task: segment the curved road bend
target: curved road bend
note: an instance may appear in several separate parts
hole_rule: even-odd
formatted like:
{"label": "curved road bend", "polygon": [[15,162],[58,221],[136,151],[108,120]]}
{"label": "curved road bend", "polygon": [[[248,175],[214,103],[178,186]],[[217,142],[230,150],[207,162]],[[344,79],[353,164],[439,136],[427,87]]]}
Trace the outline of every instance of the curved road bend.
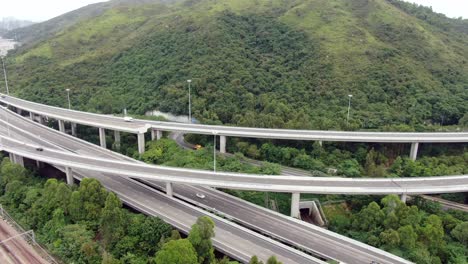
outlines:
{"label": "curved road bend", "polygon": [[[73,171],[81,175],[91,175],[101,181],[104,186],[119,195],[125,203],[141,211],[158,217],[186,233],[199,216],[208,214],[215,222],[216,226],[215,230],[216,236],[213,240],[215,246],[218,250],[247,263],[252,255],[256,255],[261,259],[265,260],[272,255],[276,255],[281,262],[288,263],[322,263],[322,262],[291,248],[284,246],[277,242],[265,238],[234,224],[228,224],[220,218],[160,193],[144,186],[136,181],[113,175],[91,172],[84,170]],[[9,122],[20,129],[18,130],[12,127],[4,128],[3,133],[13,135],[18,139],[50,147],[58,148],[55,144],[63,148],[76,153],[123,160],[133,160],[126,157],[64,134],[8,112]],[[34,131],[35,135],[30,134],[23,131]],[[4,109],[0,117],[4,120]]]}
{"label": "curved road bend", "polygon": [[[180,189],[181,195],[189,197],[198,191],[203,192],[209,197],[222,197],[216,199],[208,206],[213,207],[222,212],[233,215],[230,211],[237,212],[240,221],[249,225],[259,227],[258,230],[265,230],[274,236],[291,234],[291,230],[294,230],[295,235],[291,235],[287,238],[299,245],[304,244],[310,251],[317,252],[321,255],[330,257],[351,263],[364,263],[376,260],[382,263],[409,263],[401,259],[379,250],[377,253],[371,249],[369,254],[363,253],[367,250],[367,246],[363,244],[354,244],[353,241],[342,236],[336,236],[339,238],[333,238],[334,233],[309,225],[285,216],[278,216],[273,212],[265,209],[259,208],[251,204],[228,195],[208,188],[199,188],[180,185],[183,188],[187,188],[185,193]],[[111,152],[112,156],[119,155],[90,144],[62,134],[56,131],[50,131],[47,129],[48,140],[55,141],[59,141],[62,146],[73,149],[84,154],[91,152],[95,155],[104,156],[108,156]],[[16,117],[23,122],[15,122],[14,125],[18,126],[22,129],[31,130],[32,126],[41,126],[24,118]],[[74,144],[70,146],[70,139],[86,145],[85,147],[79,148]],[[350,253],[341,254],[342,250],[338,251],[336,249],[345,247]],[[330,246],[324,245],[321,240],[330,240]],[[92,149],[82,153],[82,148],[90,148]],[[131,159],[122,155],[122,159]],[[276,223],[272,229],[271,222]],[[179,188],[177,184],[174,188]],[[206,202],[210,201],[208,198]]]}
{"label": "curved road bend", "polygon": [[212,135],[215,130],[218,135],[241,137],[304,140],[342,141],[353,142],[362,142],[415,143],[434,142],[445,143],[468,142],[468,132],[444,133],[429,133],[363,132],[304,130],[257,128],[204,125],[145,120],[141,120],[135,119],[131,122],[125,122],[123,118],[90,113],[49,106],[20,99],[2,94],[0,94],[0,102],[14,106],[24,110],[59,119],[94,126],[136,133],[143,133],[150,127],[166,131],[176,131]]}

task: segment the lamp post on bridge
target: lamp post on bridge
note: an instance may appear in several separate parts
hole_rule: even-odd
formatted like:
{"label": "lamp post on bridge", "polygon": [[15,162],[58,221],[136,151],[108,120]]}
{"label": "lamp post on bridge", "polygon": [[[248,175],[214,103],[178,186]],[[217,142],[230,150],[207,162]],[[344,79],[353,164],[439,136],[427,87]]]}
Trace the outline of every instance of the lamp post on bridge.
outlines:
{"label": "lamp post on bridge", "polygon": [[70,89],[67,88],[66,90],[67,92],[68,105],[68,109],[71,109],[70,92]]}
{"label": "lamp post on bridge", "polygon": [[348,105],[347,118],[347,127],[349,127],[349,122],[350,112],[351,102],[351,98],[354,96],[351,94],[348,95],[349,101]]}
{"label": "lamp post on bridge", "polygon": [[188,94],[189,108],[188,123],[192,123],[191,112],[191,84],[192,80],[188,79],[190,80],[187,80],[188,84]]}

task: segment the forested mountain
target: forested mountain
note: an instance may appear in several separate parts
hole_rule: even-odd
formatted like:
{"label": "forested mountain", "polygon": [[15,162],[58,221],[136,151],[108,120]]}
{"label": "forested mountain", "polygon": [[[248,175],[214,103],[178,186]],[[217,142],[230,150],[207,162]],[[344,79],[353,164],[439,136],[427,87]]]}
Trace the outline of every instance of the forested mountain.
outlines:
{"label": "forested mountain", "polygon": [[395,125],[402,129],[422,129],[423,125],[437,124],[452,125],[468,123],[468,20],[450,19],[427,8],[395,0],[219,0],[130,1],[126,0],[92,5],[49,21],[21,30],[29,34],[23,38],[30,44],[10,54],[8,61],[11,89],[18,96],[54,105],[65,106],[65,88],[72,88],[72,105],[77,108],[107,113],[120,112],[125,105],[136,114],[153,109],[179,114],[186,113],[188,105],[187,79],[192,79],[194,117],[204,122],[219,122],[248,126],[328,129],[346,129],[348,94],[352,94],[350,129],[379,128]]}

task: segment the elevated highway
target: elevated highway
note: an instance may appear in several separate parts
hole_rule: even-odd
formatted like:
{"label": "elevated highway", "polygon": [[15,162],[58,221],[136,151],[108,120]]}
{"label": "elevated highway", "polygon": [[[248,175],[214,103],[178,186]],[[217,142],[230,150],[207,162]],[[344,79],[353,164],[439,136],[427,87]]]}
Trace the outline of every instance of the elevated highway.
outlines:
{"label": "elevated highway", "polygon": [[[281,262],[288,263],[324,263],[323,261],[301,252],[229,221],[163,194],[127,177],[123,177],[110,173],[103,173],[85,169],[77,169],[70,171],[63,166],[56,166],[63,171],[72,173],[73,178],[80,179],[87,177],[92,177],[97,179],[109,190],[114,192],[121,198],[123,202],[139,211],[149,215],[157,216],[186,234],[199,216],[206,215],[212,218],[216,225],[215,230],[216,236],[213,240],[214,245],[219,251],[245,263],[249,261],[251,255],[256,255],[265,261],[270,255],[276,255]],[[128,157],[100,148],[94,145],[58,132],[3,110],[0,116],[4,119],[8,117],[8,126],[4,123],[0,124],[0,134],[4,137],[13,137],[17,140],[29,144],[36,144],[48,149],[54,149],[58,151],[67,151],[84,155],[92,155],[103,158],[113,158],[117,160],[132,161]],[[14,159],[19,160],[16,154]],[[35,132],[30,134],[31,130]]]}
{"label": "elevated highway", "polygon": [[[334,233],[260,207],[212,189],[185,185],[174,185],[175,195],[191,199],[193,203],[205,203],[212,208],[216,207],[217,211],[227,214],[237,222],[299,248],[304,251],[313,253],[326,258],[338,260],[348,263],[369,263],[374,260],[383,263],[409,263],[409,262],[383,251]],[[12,126],[2,125],[4,135],[16,136],[23,135],[19,139],[46,147],[55,146],[59,149],[65,149],[80,154],[97,156],[103,158],[112,158],[118,160],[132,160],[129,158],[98,147],[94,145],[53,130],[4,110],[0,116]],[[177,203],[178,207],[174,208],[170,207],[176,200],[167,196],[162,200],[160,193],[152,191],[150,196],[149,190],[129,179],[100,173],[92,173],[93,177],[97,178],[108,188],[117,193],[127,204],[131,203],[143,212],[150,211],[152,215],[157,215],[172,224],[176,219],[166,216],[171,210],[175,210],[175,215],[179,214],[179,209],[181,202]],[[265,246],[265,250],[251,247],[255,254],[262,253],[262,257],[268,255],[270,251],[275,251],[277,256],[285,263],[319,263],[310,259],[291,261],[285,261],[281,250],[268,249],[272,246]],[[198,201],[193,197],[196,192],[204,193],[208,197],[207,201]],[[154,185],[161,185],[161,182],[151,181]],[[73,170],[73,176],[77,178],[77,170]],[[85,175],[91,175],[89,171],[82,170]],[[216,240],[215,245],[220,248],[220,241]],[[186,218],[187,213],[182,213],[180,218]],[[189,222],[195,218],[187,217]],[[30,133],[25,131],[34,131],[34,135]],[[232,234],[240,234],[234,230]],[[182,224],[174,223],[176,227]],[[237,243],[233,239],[230,243]],[[191,206],[189,210],[195,210]],[[263,248],[263,243],[259,244]]]}
{"label": "elevated highway", "polygon": [[[143,120],[136,119],[131,122],[127,122],[124,118],[77,111],[40,104],[1,94],[0,97],[0,102],[37,115],[52,117],[59,120],[59,126],[65,128],[60,123],[66,121],[76,124],[84,124],[100,128],[101,142],[101,146],[105,147],[105,143],[102,139],[104,135],[104,128],[111,129],[115,131],[124,131],[138,134],[139,149],[140,153],[144,152],[144,137],[141,135],[149,128],[151,128],[152,138],[161,138],[161,131],[176,131],[188,133],[211,135],[220,136],[220,150],[223,154],[226,149],[226,136],[240,137],[278,139],[297,140],[330,141],[357,142],[402,143],[411,143],[410,158],[416,159],[419,146],[420,143],[453,143],[468,142],[468,132],[444,133],[413,133],[391,132],[364,132],[334,131],[301,130],[256,128],[223,126],[205,125]],[[120,136],[116,134],[116,140],[120,141]]]}
{"label": "elevated highway", "polygon": [[461,192],[468,190],[468,175],[408,178],[384,178],[380,179],[362,178],[316,177],[286,176],[259,175],[232,173],[215,173],[210,171],[174,168],[136,163],[128,161],[120,161],[76,154],[47,148],[37,151],[38,146],[24,143],[4,136],[0,136],[2,150],[24,157],[74,169],[82,169],[122,176],[173,183],[196,185],[234,189],[276,192],[303,193],[336,194],[376,194],[380,195],[391,194],[405,194],[409,195],[418,194]]}

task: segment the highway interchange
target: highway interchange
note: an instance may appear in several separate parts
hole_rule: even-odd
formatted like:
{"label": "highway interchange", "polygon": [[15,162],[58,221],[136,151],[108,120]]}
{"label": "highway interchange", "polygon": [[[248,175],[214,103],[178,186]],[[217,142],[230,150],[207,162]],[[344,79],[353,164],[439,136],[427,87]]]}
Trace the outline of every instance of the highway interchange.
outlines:
{"label": "highway interchange", "polygon": [[[251,204],[211,188],[183,185],[174,185],[175,197],[222,214],[247,227],[275,238],[300,249],[328,259],[334,259],[349,263],[369,263],[374,260],[383,263],[409,263],[405,260],[358,242],[303,222]],[[92,126],[98,126],[134,133],[139,133],[150,126],[154,129],[170,130],[211,134],[214,128],[220,134],[224,133],[230,136],[238,136],[282,138],[281,134],[288,130],[282,130],[276,134],[269,129],[235,128],[225,127],[228,131],[221,131],[223,127],[185,124],[180,128],[176,123],[136,120],[132,122],[125,122],[120,118],[77,112],[59,108],[51,110],[51,107],[25,101],[10,97],[2,97],[0,101],[9,99],[9,104],[13,105],[21,103],[21,109],[32,111],[36,114],[40,114]],[[8,126],[2,122],[4,136],[12,135],[21,141],[40,144],[46,148],[71,151],[84,157],[100,156],[105,159],[122,160],[135,163],[132,159],[112,152],[50,129],[30,121],[8,111],[3,110],[3,121],[14,126]],[[164,190],[165,184],[147,177],[144,185],[127,177],[111,177],[109,173],[93,172],[82,170],[74,170],[76,178],[82,175],[92,175],[100,180],[104,186],[115,192],[129,205],[137,203],[140,211],[148,213],[148,209],[141,202],[141,197],[137,195],[131,199],[132,190],[127,190],[125,183],[114,182],[116,178],[132,182],[131,186],[135,185],[145,189],[144,194],[148,191],[148,196],[160,196],[174,200],[148,187],[148,185]],[[347,141],[388,142],[383,140],[390,137],[395,142],[462,142],[466,142],[468,138],[468,133],[434,133],[430,134],[420,133],[410,133],[411,135],[392,133],[381,136],[374,136],[368,135],[364,132],[341,132],[355,134]],[[311,134],[315,139],[339,141],[347,135],[330,133],[330,131],[299,131],[297,136],[292,133],[288,135],[288,139],[304,139],[311,140]],[[394,193],[401,193],[401,189],[416,189],[420,188],[421,179],[410,179],[407,186],[401,187],[401,183],[393,184],[399,191]],[[236,253],[237,248],[227,252],[219,241],[215,241],[217,248],[221,251],[238,259],[245,261],[247,254]],[[296,260],[287,254],[283,257],[276,253],[284,263],[319,263],[318,259]],[[184,231],[178,219],[160,216],[165,220]],[[466,190],[465,179],[461,176],[453,179],[458,185],[463,184],[460,188]],[[210,176],[209,172],[191,172],[193,177]],[[369,193],[369,186],[373,186],[376,182],[361,186],[362,192]],[[205,194],[207,198],[201,200],[194,195],[198,192]],[[176,200],[179,204],[184,204],[187,208],[199,210],[183,202]],[[331,180],[329,186],[336,189],[336,183]],[[282,249],[290,254],[294,251],[290,248]],[[151,214],[158,215],[158,211],[153,208]],[[434,182],[436,186],[440,185],[433,179],[426,179]],[[25,131],[34,131],[36,135],[29,134]],[[240,227],[236,226],[233,230],[237,233]],[[36,131],[41,131],[38,139]],[[159,170],[159,174],[168,174],[167,171],[163,173]],[[355,188],[354,183],[347,187]],[[168,124],[174,127],[163,127]],[[272,248],[269,243],[266,248]],[[441,186],[448,184],[441,182]],[[267,257],[267,253],[260,258]],[[249,250],[246,248],[238,251]],[[18,134],[24,135],[18,138]]]}
{"label": "highway interchange", "polygon": [[[98,179],[107,189],[116,193],[127,205],[147,214],[159,217],[183,232],[187,234],[191,226],[199,216],[208,215],[214,220],[216,226],[215,230],[216,236],[213,241],[217,250],[242,261],[247,263],[252,255],[256,255],[261,259],[266,260],[270,255],[275,255],[285,263],[323,263],[319,260],[280,243],[225,220],[212,214],[165,195],[134,180],[109,174],[92,172],[87,170],[74,170],[74,178],[92,177]],[[93,155],[97,157],[113,158],[119,160],[133,160],[127,157],[98,147],[94,145],[51,129],[18,116],[2,109],[1,118],[8,118],[9,126],[1,125],[3,136],[11,136],[26,143],[38,144],[47,148],[66,150],[84,155]],[[33,130],[35,134],[27,132]]]}
{"label": "highway interchange", "polygon": [[[185,185],[175,185],[174,189],[178,196],[189,197],[198,191],[209,197],[221,196],[225,199],[217,199],[207,206],[230,215],[239,217],[236,221],[284,242],[291,244],[307,252],[311,252],[315,255],[350,263],[365,263],[375,261],[382,263],[408,263],[407,261],[385,252],[348,238],[289,217],[284,216],[269,210],[261,208],[221,192],[212,189]],[[179,229],[187,231],[188,224],[183,225],[179,222],[187,221],[194,224],[196,216],[200,214],[199,210],[190,205],[164,195],[129,179],[108,176],[101,173],[93,173],[92,176],[100,180],[106,188],[117,193],[125,203],[147,213],[149,205],[152,209],[151,214],[158,216]],[[9,131],[9,135],[23,135],[17,139],[32,143],[40,143],[45,147],[52,147],[70,150],[76,153],[101,157],[110,157],[123,160],[132,160],[126,157],[43,126],[3,109],[1,116],[3,120],[8,122],[11,126],[4,127],[4,131]],[[285,263],[317,263],[318,260],[310,259],[305,260],[302,255],[300,260],[290,261],[291,255],[296,256],[297,252],[288,246],[286,250],[271,249],[279,246],[263,245],[266,243],[258,243],[266,248],[248,247],[250,255],[262,253],[261,258],[266,259],[267,255],[274,254]],[[224,249],[221,240],[224,232],[217,232],[215,243],[217,249],[237,259],[245,261],[248,254],[240,254]],[[235,232],[241,241],[249,246],[249,241],[243,241],[250,236],[245,237],[241,227],[236,225]],[[182,217],[175,219],[166,215],[170,211]],[[217,222],[217,231],[225,226]],[[226,245],[233,245],[234,239],[229,239]],[[162,210],[157,207],[162,203],[167,207]],[[188,210],[192,217],[184,217]],[[89,176],[90,172],[80,173]],[[130,200],[129,195],[136,195]],[[34,134],[26,132],[34,130]],[[240,243],[234,243],[235,247]],[[122,183],[124,180],[129,182]],[[157,198],[160,202],[156,203]]]}

